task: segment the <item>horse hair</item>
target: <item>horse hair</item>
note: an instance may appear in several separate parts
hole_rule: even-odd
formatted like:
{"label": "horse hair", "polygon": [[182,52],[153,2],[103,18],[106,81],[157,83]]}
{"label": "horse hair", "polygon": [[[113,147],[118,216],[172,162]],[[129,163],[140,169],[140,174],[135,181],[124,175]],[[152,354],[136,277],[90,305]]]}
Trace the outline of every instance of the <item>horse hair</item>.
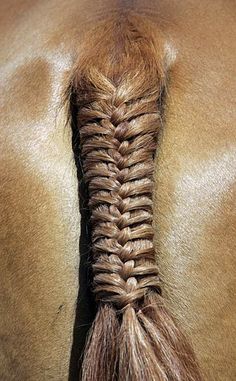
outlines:
{"label": "horse hair", "polygon": [[161,285],[153,242],[154,229],[152,225],[153,213],[154,157],[157,147],[162,115],[162,95],[165,91],[167,74],[167,61],[162,37],[158,33],[157,27],[141,17],[128,16],[114,16],[100,25],[86,39],[73,75],[71,90],[76,94],[77,124],[80,136],[82,166],[89,193],[89,206],[91,213],[92,234],[93,288],[98,306],[96,317],[87,340],[82,369],[82,381],[198,381],[202,380],[193,351],[166,308],[161,291]]}

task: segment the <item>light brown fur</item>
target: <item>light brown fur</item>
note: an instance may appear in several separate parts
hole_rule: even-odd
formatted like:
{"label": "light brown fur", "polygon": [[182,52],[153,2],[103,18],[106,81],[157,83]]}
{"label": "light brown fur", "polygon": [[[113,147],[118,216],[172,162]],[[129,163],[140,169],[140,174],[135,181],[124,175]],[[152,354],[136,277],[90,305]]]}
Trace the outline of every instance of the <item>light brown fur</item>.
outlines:
{"label": "light brown fur", "polygon": [[[84,33],[100,20],[118,8],[134,8],[139,14],[152,20],[177,50],[177,58],[170,77],[167,105],[165,112],[165,126],[156,161],[154,213],[155,241],[161,278],[165,280],[163,292],[169,307],[183,329],[190,337],[207,381],[231,381],[236,377],[235,359],[236,355],[235,296],[235,235],[235,104],[235,3],[231,1],[210,0],[197,2],[193,0],[177,2],[162,0],[129,1],[97,0],[20,1],[11,0],[1,3],[2,67],[1,155],[1,207],[5,212],[1,217],[1,236],[4,235],[4,247],[1,240],[0,279],[7,287],[1,288],[0,296],[1,314],[0,322],[1,350],[1,380],[49,380],[67,380],[76,300],[78,289],[77,279],[79,226],[76,175],[73,165],[70,137],[67,141],[65,130],[65,117],[57,118],[63,94],[68,84],[68,74],[72,70]],[[48,90],[39,95],[29,85],[36,82],[26,77],[32,63],[33,70],[37,66],[41,68],[35,74],[40,84],[44,83]],[[80,327],[76,326],[80,342],[85,323],[89,321],[91,306],[79,310],[78,316],[84,320]],[[25,75],[18,76],[17,87],[13,83],[20,68],[25,71]],[[26,296],[34,302],[25,305]],[[82,305],[86,304],[86,297],[81,297]],[[66,308],[58,309],[65,301]],[[10,267],[8,258],[14,259]]]}

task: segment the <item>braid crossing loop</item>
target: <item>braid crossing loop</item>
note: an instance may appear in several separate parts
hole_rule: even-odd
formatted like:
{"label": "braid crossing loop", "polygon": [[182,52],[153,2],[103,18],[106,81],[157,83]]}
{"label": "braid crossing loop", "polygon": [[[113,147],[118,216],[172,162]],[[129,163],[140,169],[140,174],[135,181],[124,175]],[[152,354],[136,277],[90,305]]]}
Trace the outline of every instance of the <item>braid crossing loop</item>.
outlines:
{"label": "braid crossing loop", "polygon": [[[157,110],[158,93],[137,100],[129,99],[129,104],[125,97],[119,96],[119,89],[109,82],[110,91],[105,98],[97,92],[93,104],[84,106],[79,110],[78,121],[83,120],[83,124],[80,128],[81,142],[82,148],[81,153],[85,175],[85,179],[88,184],[90,197],[90,206],[92,214],[93,233],[92,237],[95,262],[93,266],[94,276],[94,290],[98,300],[105,302],[111,302],[119,308],[123,308],[130,304],[135,305],[145,294],[149,288],[159,292],[160,288],[153,244],[152,207],[153,172],[154,168],[153,159],[156,147],[157,132],[160,125],[160,116]],[[107,77],[103,80],[108,82]]]}

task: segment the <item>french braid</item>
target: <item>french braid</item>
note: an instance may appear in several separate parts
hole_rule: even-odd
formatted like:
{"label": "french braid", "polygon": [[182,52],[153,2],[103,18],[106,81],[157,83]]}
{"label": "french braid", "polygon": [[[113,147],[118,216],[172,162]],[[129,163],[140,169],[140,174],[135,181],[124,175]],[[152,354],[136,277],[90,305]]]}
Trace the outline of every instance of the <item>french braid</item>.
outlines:
{"label": "french braid", "polygon": [[157,146],[157,139],[161,124],[161,100],[165,85],[167,65],[163,48],[153,26],[139,17],[122,16],[108,21],[96,29],[96,37],[89,38],[82,53],[73,83],[73,90],[76,94],[77,122],[80,136],[82,165],[85,179],[88,186],[92,228],[93,288],[98,305],[98,311],[89,336],[85,352],[82,373],[82,381],[196,381],[201,379],[192,350],[166,310],[161,293],[161,287],[153,244],[153,187],[154,157]]}

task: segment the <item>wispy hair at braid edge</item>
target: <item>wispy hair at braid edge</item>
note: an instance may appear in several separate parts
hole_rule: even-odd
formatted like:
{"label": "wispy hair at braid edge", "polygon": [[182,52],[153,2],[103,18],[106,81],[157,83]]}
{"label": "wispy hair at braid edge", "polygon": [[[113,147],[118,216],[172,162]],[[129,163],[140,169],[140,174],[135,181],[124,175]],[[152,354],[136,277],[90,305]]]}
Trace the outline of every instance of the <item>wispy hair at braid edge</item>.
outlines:
{"label": "wispy hair at braid edge", "polygon": [[201,381],[201,377],[192,349],[164,306],[153,243],[153,185],[154,159],[161,122],[161,97],[165,87],[167,64],[162,38],[158,36],[157,29],[148,21],[136,16],[117,16],[103,23],[86,39],[73,80],[72,88],[76,95],[77,121],[81,145],[81,157],[85,180],[88,186],[92,228],[93,288],[98,305],[98,311],[87,341],[82,370],[82,381]]}

